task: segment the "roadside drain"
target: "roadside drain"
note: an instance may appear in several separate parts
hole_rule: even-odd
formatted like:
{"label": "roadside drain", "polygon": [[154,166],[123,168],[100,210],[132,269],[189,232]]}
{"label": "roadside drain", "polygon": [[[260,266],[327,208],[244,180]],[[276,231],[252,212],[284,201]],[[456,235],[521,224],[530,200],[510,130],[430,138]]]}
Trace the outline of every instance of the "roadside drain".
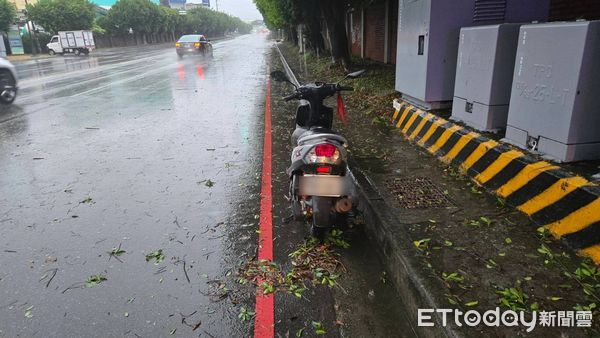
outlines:
{"label": "roadside drain", "polygon": [[411,209],[445,207],[451,205],[451,201],[446,196],[442,190],[440,189],[426,177],[411,177],[409,178],[400,178],[388,179],[386,182],[386,186],[394,196],[400,208]]}

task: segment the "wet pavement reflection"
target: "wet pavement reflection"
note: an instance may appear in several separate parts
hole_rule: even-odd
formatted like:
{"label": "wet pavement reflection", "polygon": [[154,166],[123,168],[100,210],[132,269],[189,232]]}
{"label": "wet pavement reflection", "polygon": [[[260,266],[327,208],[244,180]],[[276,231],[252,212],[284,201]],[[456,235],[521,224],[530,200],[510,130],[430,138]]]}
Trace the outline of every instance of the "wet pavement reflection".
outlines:
{"label": "wet pavement reflection", "polygon": [[[146,47],[98,51],[88,57],[60,56],[16,64],[20,78],[20,92],[14,105],[0,109],[0,311],[0,336],[168,336],[174,329],[180,335],[242,336],[247,334],[247,327],[236,318],[238,309],[229,302],[215,302],[211,295],[211,282],[236,268],[228,264],[245,253],[243,248],[252,244],[252,236],[240,233],[241,225],[254,220],[252,204],[246,202],[258,185],[262,114],[267,55],[270,45],[264,36],[249,35],[214,43],[214,60],[188,56],[180,60],[171,47]],[[164,260],[147,262],[145,255],[163,249]],[[181,324],[185,322],[193,325],[201,321],[198,331]],[[88,277],[96,275],[108,278],[98,283]],[[111,251],[119,247],[126,252]]]}

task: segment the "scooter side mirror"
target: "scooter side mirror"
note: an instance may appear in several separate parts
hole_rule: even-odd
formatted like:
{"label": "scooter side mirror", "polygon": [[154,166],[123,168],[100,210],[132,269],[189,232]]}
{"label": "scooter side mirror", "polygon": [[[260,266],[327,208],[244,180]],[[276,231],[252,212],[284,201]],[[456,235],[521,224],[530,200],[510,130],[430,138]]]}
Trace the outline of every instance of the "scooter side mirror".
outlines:
{"label": "scooter side mirror", "polygon": [[359,77],[365,73],[367,71],[363,69],[361,70],[360,70],[350,73],[346,75],[346,78],[354,79]]}
{"label": "scooter side mirror", "polygon": [[278,82],[289,82],[289,80],[284,72],[280,70],[276,70],[270,73],[271,80],[272,79]]}

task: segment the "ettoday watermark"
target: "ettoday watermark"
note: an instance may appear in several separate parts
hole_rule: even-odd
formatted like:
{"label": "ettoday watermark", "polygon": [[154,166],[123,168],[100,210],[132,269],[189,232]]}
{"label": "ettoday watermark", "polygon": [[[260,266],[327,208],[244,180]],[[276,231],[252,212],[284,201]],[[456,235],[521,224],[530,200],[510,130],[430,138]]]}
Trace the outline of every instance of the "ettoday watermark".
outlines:
{"label": "ettoday watermark", "polygon": [[591,327],[592,323],[592,311],[533,311],[529,313],[523,311],[501,310],[498,306],[494,309],[488,310],[482,313],[476,310],[469,310],[464,312],[457,309],[418,309],[418,326],[431,327],[435,326],[435,314],[441,319],[441,326],[447,326],[452,319],[455,325],[459,327],[465,326],[474,327],[480,326],[495,327],[512,327],[521,326],[525,327],[527,332],[533,331],[537,326],[548,327]]}

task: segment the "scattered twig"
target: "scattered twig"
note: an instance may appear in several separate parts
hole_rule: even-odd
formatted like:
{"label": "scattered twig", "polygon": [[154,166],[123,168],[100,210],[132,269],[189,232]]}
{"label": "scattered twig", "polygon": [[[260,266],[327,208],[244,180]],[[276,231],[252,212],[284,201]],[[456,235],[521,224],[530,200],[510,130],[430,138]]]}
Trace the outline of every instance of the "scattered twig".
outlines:
{"label": "scattered twig", "polygon": [[46,284],[46,288],[48,288],[50,284],[55,277],[58,271],[58,268],[52,268],[54,269],[46,270],[46,273],[52,271],[52,274],[50,278]]}
{"label": "scattered twig", "polygon": [[189,284],[190,282],[191,284],[190,279],[187,272],[186,266],[186,262],[187,261],[183,260],[183,270],[186,278]]}
{"label": "scattered twig", "polygon": [[188,315],[184,315],[181,313],[179,313],[182,319],[181,318],[181,323],[193,329],[191,330],[193,331],[197,330],[200,326],[202,322],[200,321],[197,323],[193,325],[186,322],[186,319],[192,316],[198,312],[196,311],[195,311]]}
{"label": "scattered twig", "polygon": [[65,289],[61,292],[63,294],[72,289],[83,288],[85,284],[84,282],[78,282],[74,284],[73,284]]}

